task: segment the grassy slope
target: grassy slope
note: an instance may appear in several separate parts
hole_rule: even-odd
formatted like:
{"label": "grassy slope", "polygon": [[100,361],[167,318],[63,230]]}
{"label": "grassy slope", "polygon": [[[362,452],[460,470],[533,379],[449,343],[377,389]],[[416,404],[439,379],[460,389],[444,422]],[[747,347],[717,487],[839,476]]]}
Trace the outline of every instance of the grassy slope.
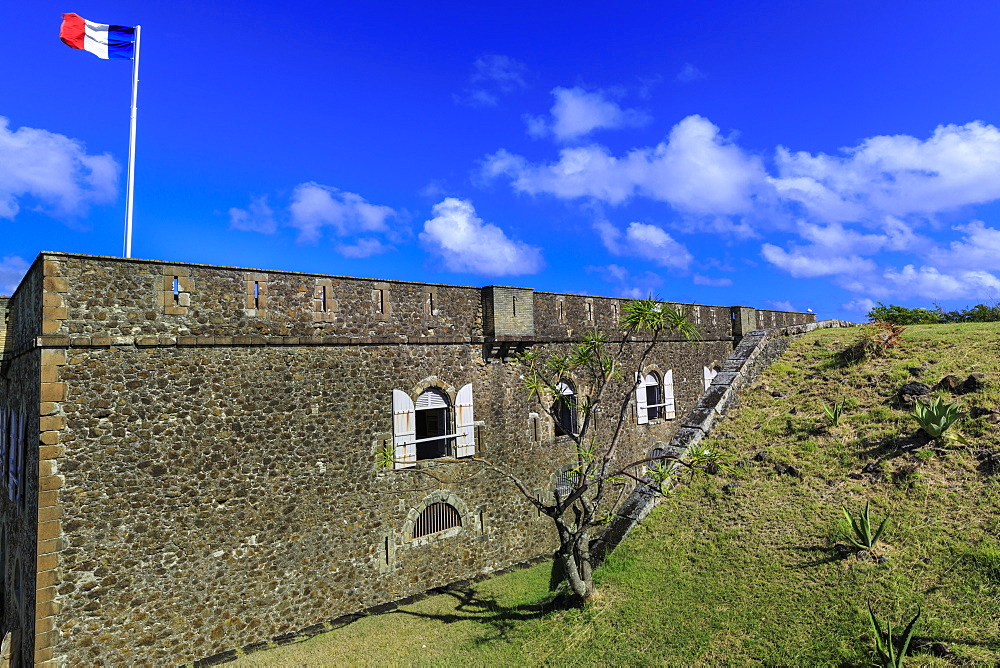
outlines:
{"label": "grassy slope", "polygon": [[[925,446],[913,420],[892,400],[897,387],[914,379],[906,369],[934,359],[917,380],[933,385],[946,374],[987,373],[987,389],[960,398],[964,407],[1000,408],[1000,326],[970,324],[909,327],[905,344],[885,359],[843,367],[830,363],[857,335],[857,330],[824,330],[802,338],[741,399],[741,406],[719,425],[708,445],[740,464],[729,473],[684,486],[624,542],[598,576],[603,597],[588,610],[546,612],[548,567],[540,566],[419,602],[392,613],[364,619],[309,641],[247,656],[240,665],[455,664],[709,664],[732,663],[862,665],[870,658],[871,638],[866,616],[866,600],[900,626],[922,603],[925,614],[916,635],[947,643],[952,654],[940,659],[923,650],[918,662],[929,665],[1000,663],[1000,479],[977,471],[979,450],[1000,450],[1000,426],[968,418],[959,426],[972,445],[936,451]],[[853,554],[839,556],[833,545],[846,542],[841,503],[858,510],[869,499],[875,516],[890,518],[885,540],[875,553],[889,558],[884,564]],[[849,406],[840,427],[828,427],[821,405],[846,397]],[[777,474],[774,463],[794,464],[802,478]],[[869,462],[879,462],[884,476],[860,473]],[[916,473],[893,475],[909,463],[918,465]],[[722,486],[734,480],[741,484],[727,493]],[[764,462],[753,458],[766,450]]]}

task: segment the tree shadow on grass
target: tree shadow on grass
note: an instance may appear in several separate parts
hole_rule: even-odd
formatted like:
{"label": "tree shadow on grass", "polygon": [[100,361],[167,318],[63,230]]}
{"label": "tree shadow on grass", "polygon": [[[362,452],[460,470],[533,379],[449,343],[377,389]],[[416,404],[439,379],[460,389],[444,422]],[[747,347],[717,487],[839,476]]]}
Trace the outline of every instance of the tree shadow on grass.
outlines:
{"label": "tree shadow on grass", "polygon": [[788,566],[789,569],[799,570],[836,562],[844,560],[851,555],[854,551],[849,548],[843,551],[836,550],[836,546],[830,547],[816,545],[810,546],[779,548],[782,550],[808,553],[821,554],[825,556],[816,559],[798,564]]}
{"label": "tree shadow on grass", "polygon": [[481,594],[474,586],[466,584],[457,584],[432,590],[427,594],[451,596],[455,601],[453,611],[441,613],[422,612],[410,609],[397,608],[390,613],[435,620],[448,624],[471,620],[489,632],[475,639],[474,643],[483,644],[500,640],[506,641],[510,639],[510,633],[516,626],[526,621],[541,618],[554,611],[572,607],[566,597],[554,594],[549,598],[538,603],[506,606],[498,602],[497,597]]}
{"label": "tree shadow on grass", "polygon": [[912,435],[886,437],[871,442],[866,449],[860,451],[861,456],[882,460],[889,460],[918,450],[927,446],[931,439],[922,432],[918,432]]}
{"label": "tree shadow on grass", "polygon": [[864,361],[865,357],[864,352],[862,347],[855,343],[834,353],[822,366],[822,368],[833,369],[842,369],[854,366]]}

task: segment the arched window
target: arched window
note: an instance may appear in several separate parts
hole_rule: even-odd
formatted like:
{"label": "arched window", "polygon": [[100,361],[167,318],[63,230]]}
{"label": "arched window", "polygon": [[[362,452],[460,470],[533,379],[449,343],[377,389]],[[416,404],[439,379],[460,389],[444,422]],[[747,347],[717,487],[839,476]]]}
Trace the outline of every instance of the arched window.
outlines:
{"label": "arched window", "polygon": [[473,406],[472,384],[468,383],[457,391],[453,415],[448,395],[436,388],[431,387],[423,391],[414,402],[408,393],[400,390],[392,390],[394,461],[394,468],[413,467],[418,460],[433,459],[452,456],[463,457],[475,455],[475,422]]}
{"label": "arched window", "polygon": [[638,424],[645,424],[654,419],[673,419],[675,415],[675,407],[672,375],[672,371],[668,370],[664,375],[662,380],[656,372],[651,372],[643,377],[636,388],[636,416]]}
{"label": "arched window", "polygon": [[555,386],[557,396],[552,406],[552,415],[555,420],[555,435],[558,436],[577,433],[578,428],[577,421],[577,401],[573,387],[568,382],[560,382]]}
{"label": "arched window", "polygon": [[579,484],[581,480],[581,470],[577,467],[568,467],[557,473],[554,487],[554,491],[557,497],[567,497]]}
{"label": "arched window", "polygon": [[418,461],[443,457],[450,455],[449,439],[444,437],[449,436],[450,410],[448,398],[444,393],[434,388],[429,388],[420,395],[415,403],[415,417],[416,457]]}
{"label": "arched window", "polygon": [[418,516],[414,524],[413,535],[414,539],[441,532],[453,528],[462,526],[461,515],[456,508],[445,502],[437,502],[429,505]]}
{"label": "arched window", "polygon": [[645,399],[648,419],[659,419],[663,417],[663,396],[662,387],[659,375],[653,372],[645,376],[643,382],[643,386],[640,391],[645,395]]}

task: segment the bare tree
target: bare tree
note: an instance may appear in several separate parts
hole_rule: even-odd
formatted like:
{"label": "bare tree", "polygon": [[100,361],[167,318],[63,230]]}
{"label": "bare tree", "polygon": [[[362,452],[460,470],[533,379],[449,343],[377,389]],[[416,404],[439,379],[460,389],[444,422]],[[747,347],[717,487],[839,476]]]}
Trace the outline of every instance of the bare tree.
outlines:
{"label": "bare tree", "polygon": [[[564,470],[551,499],[540,499],[515,475],[503,467],[479,458],[484,465],[510,481],[538,511],[552,519],[558,534],[559,545],[556,558],[576,601],[583,605],[595,594],[591,545],[593,531],[605,524],[625,494],[637,484],[659,484],[674,465],[685,465],[670,453],[635,460],[619,452],[633,394],[642,383],[647,360],[666,334],[679,334],[688,340],[699,338],[699,333],[685,312],[651,298],[631,300],[623,304],[621,324],[624,335],[620,341],[614,342],[601,332],[592,331],[568,351],[545,356],[535,351],[526,351],[518,360],[526,367],[521,386],[544,410],[551,413],[560,432],[570,439],[575,446],[570,466]],[[570,376],[580,382],[586,391],[567,397],[564,387]],[[598,415],[602,415],[599,430],[596,423]]]}

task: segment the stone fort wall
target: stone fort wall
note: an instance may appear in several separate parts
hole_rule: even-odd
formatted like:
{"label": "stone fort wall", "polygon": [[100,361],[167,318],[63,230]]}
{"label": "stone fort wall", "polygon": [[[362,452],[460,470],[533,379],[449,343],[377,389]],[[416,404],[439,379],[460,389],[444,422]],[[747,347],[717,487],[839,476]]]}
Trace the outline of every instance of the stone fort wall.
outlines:
{"label": "stone fort wall", "polygon": [[[392,392],[399,389],[415,399],[426,387],[438,387],[454,405],[458,388],[473,384],[476,454],[507,466],[541,495],[550,494],[571,442],[554,436],[552,419],[518,389],[520,370],[508,355],[527,346],[563,348],[595,326],[614,335],[621,300],[493,286],[476,288],[49,253],[41,255],[10,302],[0,407],[39,407],[30,424],[21,509],[2,500],[5,560],[18,556],[25,576],[17,597],[9,576],[4,583],[4,629],[20,632],[25,659],[70,664],[130,662],[182,663],[274,639],[343,615],[545,554],[555,546],[548,522],[503,482],[472,465],[422,461],[410,470],[379,469],[378,453],[393,437]],[[695,405],[703,390],[703,367],[721,363],[732,350],[735,324],[759,317],[754,309],[694,305],[692,313],[705,338],[699,342],[669,341],[657,349],[646,370],[673,371],[678,417]],[[413,518],[423,507],[445,500],[461,512],[461,529],[413,539]],[[631,420],[622,456],[639,457],[677,430],[677,420],[655,420],[641,426]],[[810,320],[810,314],[774,313],[781,325]]]}

